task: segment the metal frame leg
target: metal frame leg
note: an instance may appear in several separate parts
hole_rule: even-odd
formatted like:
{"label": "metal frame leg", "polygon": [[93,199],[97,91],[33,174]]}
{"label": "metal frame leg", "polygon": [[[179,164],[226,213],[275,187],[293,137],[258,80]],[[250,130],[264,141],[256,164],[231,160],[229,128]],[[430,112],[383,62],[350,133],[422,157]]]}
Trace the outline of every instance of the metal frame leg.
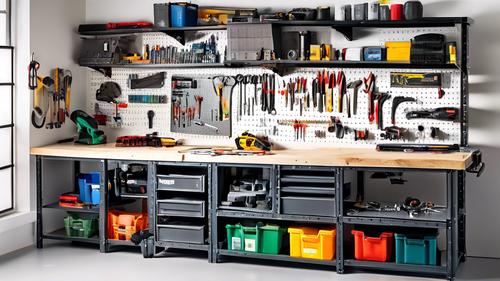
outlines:
{"label": "metal frame leg", "polygon": [[109,249],[108,240],[108,183],[108,160],[100,160],[100,207],[99,214],[100,252],[103,253],[108,253]]}
{"label": "metal frame leg", "polygon": [[43,162],[42,156],[36,155],[36,175],[37,197],[37,225],[36,234],[37,238],[36,242],[36,246],[39,250],[43,248],[43,220],[42,215],[43,203],[43,199],[42,176],[42,160]]}
{"label": "metal frame leg", "polygon": [[344,170],[343,168],[336,168],[336,189],[337,197],[336,195],[337,209],[336,207],[337,213],[336,238],[337,266],[337,273],[342,274],[344,273],[344,249],[343,245],[344,241],[343,228],[343,200]]}
{"label": "metal frame leg", "polygon": [[212,180],[212,165],[209,164],[207,168],[208,172],[208,186],[207,190],[208,207],[209,209],[207,213],[208,213],[208,238],[209,243],[208,260],[209,263],[213,263],[214,258],[214,254],[213,247],[214,249],[213,237],[215,233],[215,232],[212,228],[212,220],[216,220],[216,216],[213,216],[212,211],[212,194],[213,194],[211,178]]}
{"label": "metal frame leg", "polygon": [[449,171],[446,173],[447,191],[447,209],[448,213],[446,234],[447,248],[447,280],[454,280],[456,271],[456,263],[457,255],[456,246],[455,242],[457,238],[456,236],[457,226],[456,222],[457,216],[456,209],[457,211],[457,202],[455,193],[456,181],[456,171]]}
{"label": "metal frame leg", "polygon": [[217,208],[218,196],[218,171],[217,164],[211,164],[212,170],[212,184],[211,188],[213,189],[212,196],[212,201],[210,207],[211,208],[210,213],[212,217],[211,225],[212,229],[211,246],[212,259],[211,263],[218,263],[219,260],[217,251],[218,247],[218,220],[216,212]]}
{"label": "metal frame leg", "polygon": [[156,237],[155,225],[156,223],[156,181],[156,163],[152,161],[148,161],[148,184],[147,188],[148,200],[148,227],[149,233],[153,234],[153,239],[148,239],[147,241],[150,248],[148,252],[153,254],[147,258],[153,257],[156,253],[155,241]]}

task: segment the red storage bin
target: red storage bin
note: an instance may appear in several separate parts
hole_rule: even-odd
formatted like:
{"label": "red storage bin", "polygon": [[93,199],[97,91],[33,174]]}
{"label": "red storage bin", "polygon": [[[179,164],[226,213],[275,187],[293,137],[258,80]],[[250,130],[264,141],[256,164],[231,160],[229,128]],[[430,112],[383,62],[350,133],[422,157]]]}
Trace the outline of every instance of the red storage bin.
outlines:
{"label": "red storage bin", "polygon": [[355,251],[355,258],[358,260],[379,261],[382,262],[388,261],[392,253],[393,241],[393,233],[383,233],[378,237],[366,237],[363,231],[352,230],[352,234],[354,235]]}

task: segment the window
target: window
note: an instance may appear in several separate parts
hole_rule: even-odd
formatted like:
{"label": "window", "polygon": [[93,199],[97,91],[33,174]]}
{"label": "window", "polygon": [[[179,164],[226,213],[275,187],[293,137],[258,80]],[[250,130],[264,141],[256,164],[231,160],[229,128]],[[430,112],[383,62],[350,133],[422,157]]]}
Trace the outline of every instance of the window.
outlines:
{"label": "window", "polygon": [[13,209],[14,195],[13,191],[14,171],[14,167],[13,162],[14,158],[13,151],[13,132],[14,128],[13,119],[13,94],[14,90],[13,55],[13,48],[10,44],[10,0],[0,0],[0,100],[1,98],[0,107],[0,214]]}

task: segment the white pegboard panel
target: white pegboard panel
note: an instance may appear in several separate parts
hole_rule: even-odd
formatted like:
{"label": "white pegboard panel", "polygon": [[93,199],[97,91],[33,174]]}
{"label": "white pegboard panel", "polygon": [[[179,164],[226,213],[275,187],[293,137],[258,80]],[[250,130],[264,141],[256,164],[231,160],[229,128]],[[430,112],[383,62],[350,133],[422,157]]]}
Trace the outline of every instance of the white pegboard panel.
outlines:
{"label": "white pegboard panel", "polygon": [[[390,94],[391,98],[384,103],[383,110],[383,128],[391,126],[391,115],[392,99],[397,96],[414,97],[419,102],[401,103],[396,112],[396,125],[403,128],[409,129],[408,139],[388,141],[382,139],[380,135],[383,131],[377,129],[377,125],[368,123],[368,95],[364,93],[361,87],[358,93],[357,114],[348,119],[345,113],[326,112],[320,113],[315,109],[303,110],[301,117],[299,105],[294,105],[293,113],[289,107],[285,108],[285,98],[277,93],[275,106],[278,113],[274,116],[260,110],[260,103],[256,107],[254,116],[243,116],[241,122],[233,122],[233,130],[234,136],[246,130],[257,133],[268,135],[272,141],[279,143],[284,142],[326,143],[347,146],[373,145],[377,143],[386,142],[396,143],[401,142],[434,143],[460,143],[459,135],[460,123],[421,119],[415,120],[406,120],[404,110],[433,109],[439,107],[460,107],[460,70],[449,70],[439,71],[427,69],[418,70],[400,69],[346,69],[330,68],[324,70],[338,74],[341,70],[345,73],[347,83],[368,77],[371,71],[376,77],[376,91]],[[390,72],[433,72],[442,73],[443,81],[443,89],[446,93],[442,99],[438,99],[437,88],[390,88]],[[354,141],[354,134],[345,134],[344,138],[338,140],[333,133],[327,133],[324,139],[315,137],[314,130],[325,130],[329,125],[324,123],[332,116],[339,118],[344,126],[358,130],[368,129],[369,133],[368,141]],[[317,74],[318,69],[311,69],[302,68],[292,74],[282,77],[276,75],[277,90],[283,89],[283,81],[288,82],[291,78],[302,77],[307,78],[307,89],[311,88],[312,81]],[[305,139],[295,140],[295,132],[293,126],[278,125],[278,120],[305,120],[322,121],[322,124],[310,124],[306,129]],[[431,127],[438,127],[442,133],[440,139],[433,139],[429,137]],[[414,138],[418,125],[423,125],[425,129],[423,138]],[[253,85],[249,84],[246,91],[253,94]],[[238,103],[239,93],[233,99],[233,104]],[[304,94],[296,92],[295,98],[302,98]],[[233,106],[233,116],[238,113]],[[260,100],[260,90],[258,95]]]}

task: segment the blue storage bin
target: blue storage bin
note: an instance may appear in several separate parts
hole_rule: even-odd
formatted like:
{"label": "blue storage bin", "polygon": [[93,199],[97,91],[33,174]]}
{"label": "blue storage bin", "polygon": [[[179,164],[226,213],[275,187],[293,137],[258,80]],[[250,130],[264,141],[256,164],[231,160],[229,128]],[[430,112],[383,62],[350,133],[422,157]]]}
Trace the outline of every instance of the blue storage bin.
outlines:
{"label": "blue storage bin", "polygon": [[100,185],[100,172],[93,172],[91,173],[81,173],[77,175],[78,180],[79,184],[80,194],[80,199],[82,202],[86,202],[94,204],[100,204],[100,189],[98,189],[94,192],[92,192],[92,185]]}
{"label": "blue storage bin", "polygon": [[171,19],[171,27],[197,26],[198,14],[198,5],[187,3],[170,3]]}
{"label": "blue storage bin", "polygon": [[408,238],[403,234],[395,234],[396,254],[396,263],[416,264],[421,265],[436,265],[437,241],[437,236],[426,236],[422,239],[416,239]]}

